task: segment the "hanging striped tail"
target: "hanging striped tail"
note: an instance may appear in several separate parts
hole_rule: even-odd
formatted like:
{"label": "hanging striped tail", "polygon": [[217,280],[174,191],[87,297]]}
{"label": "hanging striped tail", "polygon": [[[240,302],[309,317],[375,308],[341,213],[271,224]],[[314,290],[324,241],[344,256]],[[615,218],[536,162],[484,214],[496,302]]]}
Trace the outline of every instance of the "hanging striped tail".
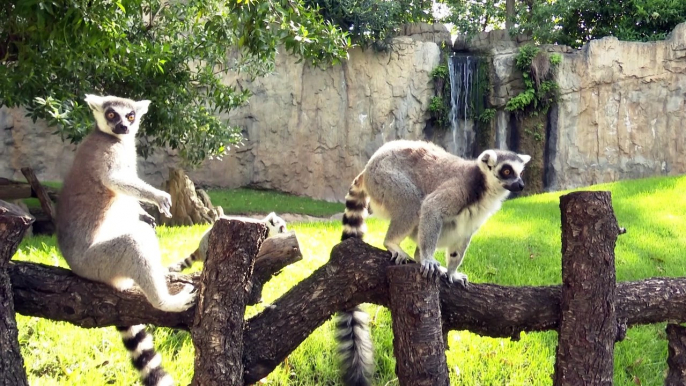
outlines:
{"label": "hanging striped tail", "polygon": [[170,386],[174,385],[174,381],[169,374],[165,372],[161,365],[161,356],[155,352],[153,343],[152,336],[146,332],[144,324],[134,326],[116,326],[121,335],[124,345],[130,354],[133,365],[139,372],[144,386]]}

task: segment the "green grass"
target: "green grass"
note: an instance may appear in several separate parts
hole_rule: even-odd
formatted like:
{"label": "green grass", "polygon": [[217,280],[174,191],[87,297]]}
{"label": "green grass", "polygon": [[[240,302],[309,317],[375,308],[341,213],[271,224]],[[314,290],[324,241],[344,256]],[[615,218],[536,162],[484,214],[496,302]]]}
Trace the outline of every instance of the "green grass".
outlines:
{"label": "green grass", "polygon": [[[474,238],[461,269],[474,282],[488,282],[506,285],[548,285],[561,283],[559,192],[507,201],[498,213],[486,223]],[[589,189],[611,191],[618,223],[627,229],[627,234],[619,237],[616,249],[616,267],[618,281],[637,280],[658,276],[686,276],[686,269],[681,252],[686,250],[686,200],[682,199],[686,186],[686,176],[674,178],[656,178],[595,186]],[[67,324],[19,316],[20,340],[31,385],[136,385],[137,376],[130,365],[114,328],[85,330]],[[447,359],[452,385],[551,385],[557,335],[553,332],[522,334],[520,341],[482,337],[463,330],[449,333],[450,348]],[[666,367],[667,345],[663,324],[630,328],[625,340],[615,345],[615,385],[663,385]],[[273,385],[340,385],[334,354],[335,345],[331,323],[325,323],[264,381]],[[304,257],[302,261],[286,268],[284,272],[265,286],[263,296],[266,304],[274,300],[326,262],[332,246],[338,243],[342,226],[336,222],[289,224],[297,232]],[[155,343],[162,353],[165,367],[181,385],[190,382],[193,369],[193,348],[187,333],[158,328],[155,333]],[[375,385],[396,385],[392,347],[391,319],[387,309],[367,304],[376,350],[377,371]],[[172,262],[192,252],[205,226],[173,228],[160,227],[158,232],[166,262]],[[23,241],[15,258],[65,266],[54,246],[54,238],[36,237]],[[380,247],[387,223],[371,218],[365,241]],[[256,315],[265,305],[248,308],[247,316]],[[402,245],[411,254],[415,245],[406,240]]]}
{"label": "green grass", "polygon": [[244,215],[258,213],[262,214],[274,211],[278,213],[294,213],[320,217],[329,217],[344,210],[344,204],[315,200],[310,198],[291,195],[279,192],[248,189],[240,188],[241,189],[223,190],[209,190],[208,193],[214,205],[221,206],[226,214],[237,215]]}

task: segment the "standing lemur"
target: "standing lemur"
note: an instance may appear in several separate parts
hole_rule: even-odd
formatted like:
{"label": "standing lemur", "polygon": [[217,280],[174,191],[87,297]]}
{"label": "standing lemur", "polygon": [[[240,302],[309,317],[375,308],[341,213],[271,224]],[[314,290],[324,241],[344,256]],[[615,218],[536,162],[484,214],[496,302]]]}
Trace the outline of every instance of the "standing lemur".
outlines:
{"label": "standing lemur", "polygon": [[[198,248],[189,256],[179,262],[169,266],[169,271],[174,272],[179,272],[192,266],[194,262],[198,261],[205,262],[209,245],[209,236],[212,226],[203,233]],[[269,234],[268,237],[272,237],[277,234],[287,232],[286,221],[273,212],[271,212],[262,220],[267,226],[269,230]],[[245,217],[227,216],[222,216],[222,218],[231,219],[245,219]]]}
{"label": "standing lemur", "polygon": [[[399,140],[386,143],[374,153],[364,169],[354,180],[346,197],[346,209],[342,220],[344,225],[342,239],[362,237],[365,231],[365,218],[369,210],[380,217],[390,220],[384,243],[394,262],[400,264],[410,257],[398,245],[408,236],[417,243],[414,255],[424,276],[432,279],[442,275],[451,283],[467,284],[467,276],[457,271],[473,235],[488,218],[497,211],[511,192],[518,192],[525,188],[521,176],[526,163],[530,160],[530,156],[502,150],[487,150],[481,153],[476,160],[466,160],[451,154],[430,142]],[[367,385],[373,368],[372,346],[366,322],[367,315],[358,307],[339,314],[337,325],[337,335],[346,385]],[[436,248],[446,248],[447,269],[441,266],[434,256]]]}
{"label": "standing lemur", "polygon": [[[154,228],[142,220],[148,220],[138,200],[156,204],[160,211],[170,216],[171,198],[169,194],[154,188],[140,179],[137,174],[135,137],[142,117],[147,111],[150,101],[138,101],[110,96],[86,95],[85,100],[91,109],[96,122],[96,128],[83,141],[77,149],[72,167],[64,182],[57,207],[57,241],[63,256],[74,273],[85,278],[109,284],[122,290],[135,283],[154,307],[168,312],[179,312],[188,309],[194,300],[193,286],[188,285],[175,296],[169,293],[165,277],[168,270],[161,264],[161,254]],[[130,352],[134,366],[139,370],[144,385],[173,385],[171,377],[162,369],[160,356],[154,352],[151,337],[146,333],[143,326],[118,327],[126,347]]]}

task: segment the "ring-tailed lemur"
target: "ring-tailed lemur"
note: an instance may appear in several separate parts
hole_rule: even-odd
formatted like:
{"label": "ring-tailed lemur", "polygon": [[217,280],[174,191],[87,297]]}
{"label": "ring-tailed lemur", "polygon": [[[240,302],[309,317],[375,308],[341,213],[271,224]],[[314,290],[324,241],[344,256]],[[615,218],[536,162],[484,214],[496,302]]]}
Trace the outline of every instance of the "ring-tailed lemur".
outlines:
{"label": "ring-tailed lemur", "polygon": [[[179,272],[192,266],[194,262],[199,261],[204,262],[206,258],[209,245],[209,235],[212,228],[211,226],[202,236],[198,247],[192,254],[181,261],[168,267],[170,272]],[[262,220],[267,226],[269,230],[268,238],[280,233],[285,233],[287,230],[285,220],[278,216],[273,212],[271,212]],[[230,216],[222,216],[222,218],[233,219],[244,219],[244,217]]]}
{"label": "ring-tailed lemur", "polygon": [[[96,128],[83,141],[77,149],[72,167],[64,182],[57,208],[57,241],[63,256],[74,273],[85,278],[105,283],[123,290],[135,283],[154,307],[164,311],[179,312],[188,309],[192,304],[195,296],[190,285],[174,296],[169,293],[166,280],[167,269],[161,264],[161,254],[155,230],[145,221],[147,217],[138,200],[154,203],[165,215],[170,216],[171,198],[169,194],[154,188],[140,179],[137,174],[135,137],[142,116],[147,112],[150,101],[138,101],[110,96],[85,95],[96,121]],[[134,366],[138,369],[144,385],[171,385],[173,381],[160,365],[160,356],[153,350],[152,341],[142,326],[118,327],[126,347],[130,352]]]}
{"label": "ring-tailed lemur", "polygon": [[[354,180],[346,197],[346,209],[342,220],[344,226],[342,239],[362,237],[365,231],[365,219],[368,207],[377,216],[391,220],[383,243],[396,263],[400,264],[410,258],[398,245],[408,236],[418,244],[414,254],[425,277],[446,276],[449,282],[467,283],[467,276],[457,271],[473,235],[488,218],[498,210],[511,192],[518,192],[525,188],[521,176],[526,163],[530,160],[530,156],[502,150],[486,150],[475,160],[466,160],[450,154],[434,144],[422,141],[399,140],[385,144],[374,153],[364,169]],[[340,314],[338,321],[338,337],[347,385],[366,385],[373,366],[372,352],[364,313],[358,308]],[[447,270],[434,258],[435,248],[446,248]]]}

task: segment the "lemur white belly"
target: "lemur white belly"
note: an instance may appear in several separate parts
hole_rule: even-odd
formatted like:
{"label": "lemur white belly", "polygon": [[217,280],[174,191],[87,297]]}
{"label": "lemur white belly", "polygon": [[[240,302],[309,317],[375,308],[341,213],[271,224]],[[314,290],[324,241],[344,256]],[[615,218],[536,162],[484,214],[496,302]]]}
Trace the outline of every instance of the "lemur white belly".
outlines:
{"label": "lemur white belly", "polygon": [[123,194],[117,194],[114,199],[111,205],[106,212],[105,219],[98,229],[94,242],[96,243],[112,239],[135,231],[130,224],[136,224],[139,220],[139,211],[140,205],[137,199]]}
{"label": "lemur white belly", "polygon": [[437,248],[448,248],[461,240],[468,241],[477,230],[501,207],[502,200],[499,196],[492,199],[484,200],[478,204],[474,204],[467,207],[458,215],[444,220],[440,236],[437,244]]}

